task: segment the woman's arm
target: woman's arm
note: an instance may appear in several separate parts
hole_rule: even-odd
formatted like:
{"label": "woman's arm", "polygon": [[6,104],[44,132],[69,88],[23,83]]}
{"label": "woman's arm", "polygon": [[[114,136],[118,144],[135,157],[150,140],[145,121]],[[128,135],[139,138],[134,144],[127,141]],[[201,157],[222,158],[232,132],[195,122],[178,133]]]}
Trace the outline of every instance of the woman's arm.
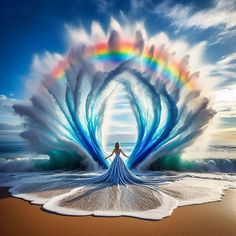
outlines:
{"label": "woman's arm", "polygon": [[115,150],[115,148],[110,155],[104,158],[106,159],[110,157],[114,154]]}
{"label": "woman's arm", "polygon": [[126,157],[129,158],[123,151],[124,150],[120,149],[122,154]]}

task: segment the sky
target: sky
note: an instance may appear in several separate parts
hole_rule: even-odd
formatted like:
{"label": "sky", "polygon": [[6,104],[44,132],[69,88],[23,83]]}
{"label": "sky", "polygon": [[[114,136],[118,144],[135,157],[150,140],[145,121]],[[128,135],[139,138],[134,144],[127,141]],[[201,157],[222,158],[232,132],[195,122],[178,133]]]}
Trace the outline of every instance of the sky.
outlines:
{"label": "sky", "polygon": [[[1,68],[0,73],[1,84],[0,89],[0,121],[3,129],[12,120],[17,127],[17,131],[21,129],[19,118],[9,118],[8,113],[12,115],[11,105],[18,100],[27,99],[27,85],[36,59],[46,53],[65,53],[68,49],[68,26],[83,27],[90,33],[92,21],[98,21],[106,32],[108,28],[111,17],[118,19],[125,15],[131,22],[143,21],[150,36],[159,33],[163,33],[174,42],[182,41],[193,47],[197,45],[202,45],[202,50],[193,52],[202,54],[201,70],[202,76],[207,75],[202,85],[207,87],[211,84],[209,96],[213,98],[212,106],[217,112],[217,120],[214,124],[214,129],[210,130],[215,143],[220,144],[224,143],[235,144],[236,136],[236,48],[236,0],[220,0],[198,1],[171,0],[163,1],[141,0],[122,1],[108,0],[87,1],[73,0],[60,0],[56,1],[44,0],[15,0],[8,1],[2,0],[0,10],[0,50],[1,54],[0,61]],[[5,139],[5,135],[1,134],[1,139]]]}

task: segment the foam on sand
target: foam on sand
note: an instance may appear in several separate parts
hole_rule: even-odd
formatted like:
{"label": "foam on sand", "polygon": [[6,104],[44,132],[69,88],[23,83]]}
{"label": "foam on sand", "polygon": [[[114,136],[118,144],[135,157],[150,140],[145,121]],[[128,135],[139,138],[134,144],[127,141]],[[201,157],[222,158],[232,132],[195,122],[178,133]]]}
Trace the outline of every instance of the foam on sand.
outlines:
{"label": "foam on sand", "polygon": [[220,201],[225,189],[236,187],[236,175],[218,174],[183,173],[173,172],[147,173],[144,179],[151,184],[128,184],[97,183],[85,184],[89,177],[98,178],[96,173],[86,174],[74,171],[61,173],[52,172],[36,173],[18,173],[12,174],[8,184],[11,186],[10,191],[13,196],[23,198],[30,201],[35,204],[42,204],[42,207],[47,211],[65,215],[86,215],[109,216],[128,216],[146,219],[158,220],[171,215],[174,209],[179,206],[198,204],[216,201]]}

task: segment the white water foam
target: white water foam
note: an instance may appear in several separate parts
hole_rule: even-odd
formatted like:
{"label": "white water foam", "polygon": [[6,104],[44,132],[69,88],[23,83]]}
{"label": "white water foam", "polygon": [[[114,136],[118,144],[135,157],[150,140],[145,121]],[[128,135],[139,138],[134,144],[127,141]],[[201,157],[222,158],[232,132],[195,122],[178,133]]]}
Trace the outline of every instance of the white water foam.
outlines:
{"label": "white water foam", "polygon": [[0,186],[11,186],[10,191],[13,196],[25,199],[35,204],[41,204],[45,210],[59,214],[70,215],[125,216],[137,217],[144,219],[158,220],[171,215],[174,209],[179,206],[198,204],[216,201],[219,201],[224,194],[224,190],[230,188],[236,188],[236,176],[224,174],[210,174],[167,172],[152,172],[146,174],[145,179],[156,180],[161,179],[163,182],[152,185],[134,185],[130,184],[124,185],[110,185],[106,183],[82,185],[83,178],[99,175],[95,172],[88,173],[71,171],[69,172],[59,172],[47,171],[49,172],[17,173],[2,173]]}

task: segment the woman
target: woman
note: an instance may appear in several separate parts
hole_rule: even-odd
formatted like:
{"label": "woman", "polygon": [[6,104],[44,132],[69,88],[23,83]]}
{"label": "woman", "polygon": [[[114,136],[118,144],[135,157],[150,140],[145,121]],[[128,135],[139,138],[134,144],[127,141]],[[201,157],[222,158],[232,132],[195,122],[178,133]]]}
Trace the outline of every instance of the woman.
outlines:
{"label": "woman", "polygon": [[115,146],[111,154],[104,159],[106,159],[110,157],[111,157],[115,152],[116,156],[120,156],[119,155],[121,152],[125,157],[129,158],[128,157],[123,151],[120,147],[120,145],[118,141],[117,143],[116,141]]}
{"label": "woman", "polygon": [[[93,183],[103,183],[105,182],[111,184],[135,184],[139,183],[140,184],[144,183],[144,180],[141,179],[137,176],[132,173],[126,165],[120,156],[120,152],[121,153],[126,157],[128,158],[128,156],[124,153],[120,147],[120,145],[117,141],[113,150],[111,154],[104,159],[106,159],[110,157],[115,153],[116,155],[111,164],[106,172],[101,175],[96,177],[93,179]],[[91,179],[89,179],[89,180],[91,184]]]}

